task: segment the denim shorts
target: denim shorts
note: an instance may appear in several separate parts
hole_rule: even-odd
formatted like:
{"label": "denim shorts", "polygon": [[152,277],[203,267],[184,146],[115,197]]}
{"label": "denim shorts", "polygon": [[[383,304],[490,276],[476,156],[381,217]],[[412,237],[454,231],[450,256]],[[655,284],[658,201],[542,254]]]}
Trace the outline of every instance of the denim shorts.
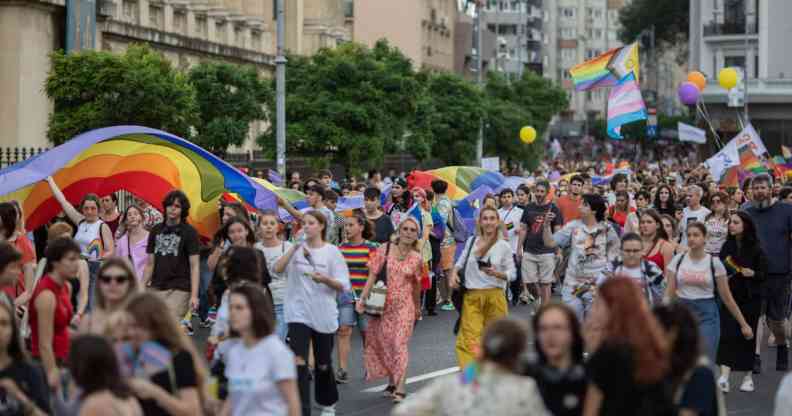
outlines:
{"label": "denim shorts", "polygon": [[344,326],[353,327],[357,326],[360,331],[366,331],[368,322],[367,316],[364,314],[359,314],[355,309],[355,303],[346,303],[338,305],[339,317],[339,325]]}

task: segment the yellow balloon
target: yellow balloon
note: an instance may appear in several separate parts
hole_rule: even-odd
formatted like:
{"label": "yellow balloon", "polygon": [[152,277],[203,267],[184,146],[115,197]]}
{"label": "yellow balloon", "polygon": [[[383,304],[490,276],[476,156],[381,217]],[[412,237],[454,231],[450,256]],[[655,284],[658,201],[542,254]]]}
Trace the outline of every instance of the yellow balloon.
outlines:
{"label": "yellow balloon", "polygon": [[737,85],[738,79],[738,75],[737,71],[733,68],[724,68],[719,72],[718,79],[720,85],[724,88],[728,90],[732,89]]}
{"label": "yellow balloon", "polygon": [[535,141],[537,134],[536,130],[532,127],[528,126],[524,126],[520,131],[520,138],[523,143],[529,144]]}

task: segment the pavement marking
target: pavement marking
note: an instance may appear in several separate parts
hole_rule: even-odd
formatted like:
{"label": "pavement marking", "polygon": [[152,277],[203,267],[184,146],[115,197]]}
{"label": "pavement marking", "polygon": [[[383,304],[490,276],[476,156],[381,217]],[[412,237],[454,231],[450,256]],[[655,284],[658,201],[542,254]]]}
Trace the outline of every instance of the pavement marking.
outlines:
{"label": "pavement marking", "polygon": [[[418,376],[407,378],[405,385],[406,384],[410,384],[418,382],[425,380],[459,372],[460,368],[456,366],[445,369],[432,372]],[[364,393],[370,393],[383,391],[387,386],[387,384],[369,388],[361,391]]]}

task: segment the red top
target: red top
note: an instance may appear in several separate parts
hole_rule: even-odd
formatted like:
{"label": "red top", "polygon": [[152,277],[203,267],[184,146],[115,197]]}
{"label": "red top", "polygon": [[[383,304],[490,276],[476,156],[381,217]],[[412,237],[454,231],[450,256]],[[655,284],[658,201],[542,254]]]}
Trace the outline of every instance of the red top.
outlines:
{"label": "red top", "polygon": [[[25,234],[21,235],[18,235],[13,243],[15,247],[22,255],[21,262],[22,266],[32,263],[35,268],[36,262],[36,255],[32,244]],[[10,298],[14,299],[25,290],[24,272],[21,272],[18,281],[15,285],[3,286],[2,291],[9,295]]]}
{"label": "red top", "polygon": [[658,241],[652,249],[650,253],[656,249],[657,249],[654,255],[648,256],[644,256],[645,260],[653,262],[658,266],[661,271],[665,272],[665,261],[661,250],[662,244],[662,240],[658,240]]}
{"label": "red top", "polygon": [[66,361],[69,352],[70,342],[68,328],[73,315],[73,307],[70,300],[70,290],[67,284],[60,285],[48,274],[40,279],[32,295],[29,312],[29,323],[31,330],[31,353],[33,357],[40,357],[38,338],[38,318],[35,303],[38,296],[44,291],[50,291],[55,295],[56,301],[54,316],[53,345],[53,351],[56,359]]}

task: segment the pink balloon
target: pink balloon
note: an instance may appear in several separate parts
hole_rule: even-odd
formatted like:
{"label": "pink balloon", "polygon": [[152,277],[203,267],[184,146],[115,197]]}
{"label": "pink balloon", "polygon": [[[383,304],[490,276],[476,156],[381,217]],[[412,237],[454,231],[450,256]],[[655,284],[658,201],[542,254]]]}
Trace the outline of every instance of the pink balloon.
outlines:
{"label": "pink balloon", "polygon": [[681,84],[678,89],[678,95],[681,102],[686,105],[695,105],[698,100],[700,95],[700,91],[697,86],[693,83],[688,81]]}

